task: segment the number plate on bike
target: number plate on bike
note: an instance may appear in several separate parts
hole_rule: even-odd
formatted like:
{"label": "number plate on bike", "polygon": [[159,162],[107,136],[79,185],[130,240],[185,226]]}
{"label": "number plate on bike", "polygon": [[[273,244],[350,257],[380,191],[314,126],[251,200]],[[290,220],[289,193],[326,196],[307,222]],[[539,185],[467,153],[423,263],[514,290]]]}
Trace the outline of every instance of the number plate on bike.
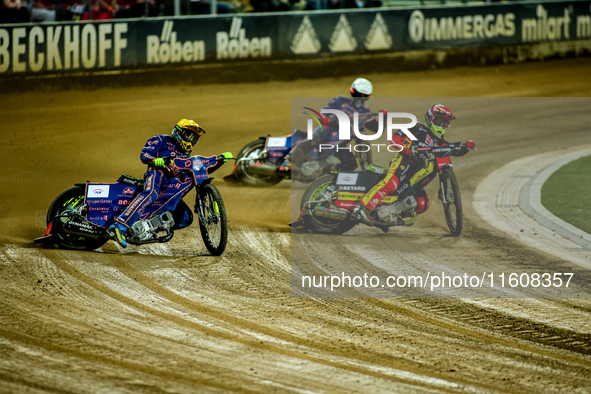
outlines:
{"label": "number plate on bike", "polygon": [[267,148],[285,147],[287,144],[287,138],[285,137],[269,137],[267,140]]}
{"label": "number plate on bike", "polygon": [[356,185],[359,173],[339,173],[337,177],[336,184],[337,186],[341,186],[341,185],[345,186]]}

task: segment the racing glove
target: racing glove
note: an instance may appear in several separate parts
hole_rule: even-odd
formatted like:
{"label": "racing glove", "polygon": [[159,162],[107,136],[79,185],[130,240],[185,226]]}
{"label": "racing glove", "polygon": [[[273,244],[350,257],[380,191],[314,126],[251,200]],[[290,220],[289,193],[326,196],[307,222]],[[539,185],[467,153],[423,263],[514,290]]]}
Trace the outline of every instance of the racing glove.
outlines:
{"label": "racing glove", "polygon": [[155,167],[165,167],[166,165],[166,160],[163,158],[156,158],[153,163]]}
{"label": "racing glove", "polygon": [[475,143],[472,141],[467,141],[467,142],[462,144],[461,147],[460,151],[460,155],[466,155],[469,149],[474,149],[475,151]]}
{"label": "racing glove", "polygon": [[220,159],[224,161],[228,161],[226,160],[232,159],[234,158],[232,153],[230,152],[224,152],[219,155],[219,159]]}
{"label": "racing glove", "polygon": [[404,149],[400,152],[403,156],[408,157],[414,156],[417,152],[416,151],[416,147],[414,146],[409,147],[411,148],[402,148]]}

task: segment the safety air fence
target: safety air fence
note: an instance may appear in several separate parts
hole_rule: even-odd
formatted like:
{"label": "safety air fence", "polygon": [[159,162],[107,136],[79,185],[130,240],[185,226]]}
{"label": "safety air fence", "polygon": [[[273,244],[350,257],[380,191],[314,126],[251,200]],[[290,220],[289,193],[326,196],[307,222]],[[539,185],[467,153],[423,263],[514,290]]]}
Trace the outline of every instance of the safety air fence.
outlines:
{"label": "safety air fence", "polygon": [[365,10],[353,10],[202,16],[162,17],[103,21],[0,25],[0,75],[62,74],[210,63],[327,58],[336,56],[399,53],[409,51],[479,48],[546,43],[574,42],[591,39],[591,1],[533,2],[507,2],[498,3],[392,8],[376,8]]}

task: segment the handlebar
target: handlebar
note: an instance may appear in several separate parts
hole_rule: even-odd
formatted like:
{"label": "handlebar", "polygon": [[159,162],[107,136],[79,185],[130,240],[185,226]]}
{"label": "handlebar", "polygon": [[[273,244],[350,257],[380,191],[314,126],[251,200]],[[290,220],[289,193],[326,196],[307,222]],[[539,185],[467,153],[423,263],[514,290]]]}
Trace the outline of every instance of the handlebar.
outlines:
{"label": "handlebar", "polygon": [[454,146],[454,144],[451,144],[446,146],[428,147],[420,147],[414,148],[414,151],[419,152],[429,152],[429,151],[433,153],[450,153],[453,151],[460,150],[462,145],[458,146]]}
{"label": "handlebar", "polygon": [[221,155],[217,155],[215,159],[217,161],[225,161],[234,160],[238,161],[238,158],[234,157],[230,158],[226,158]]}
{"label": "handlebar", "polygon": [[236,158],[227,158],[221,155],[218,155],[210,157],[196,155],[186,158],[181,158],[177,157],[175,158],[169,157],[165,158],[166,165],[174,168],[179,171],[190,171],[193,165],[195,159],[199,161],[201,166],[209,167],[215,164],[210,164],[215,162],[232,160],[236,160]]}
{"label": "handlebar", "polygon": [[[414,148],[415,151],[420,152],[424,152],[429,151],[433,153],[443,153],[447,152],[452,153],[450,152],[461,150],[465,147],[470,150],[477,150],[473,142],[471,144],[463,143],[457,142],[459,143],[451,143],[448,145],[443,146],[427,147],[420,147]],[[472,141],[467,141],[470,142]]]}

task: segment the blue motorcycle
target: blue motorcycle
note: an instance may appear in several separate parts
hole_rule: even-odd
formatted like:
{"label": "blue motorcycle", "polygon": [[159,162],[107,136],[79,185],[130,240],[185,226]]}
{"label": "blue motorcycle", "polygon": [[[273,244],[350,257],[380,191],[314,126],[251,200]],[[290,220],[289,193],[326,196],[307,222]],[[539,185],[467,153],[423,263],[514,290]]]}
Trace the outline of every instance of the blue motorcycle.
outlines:
{"label": "blue motorcycle", "polygon": [[[197,215],[203,240],[208,251],[215,256],[221,255],[226,247],[228,232],[226,211],[220,192],[211,182],[208,169],[221,161],[228,160],[223,156],[193,156],[189,158],[176,158],[167,160],[167,171],[170,178],[168,185],[160,194],[157,200],[145,210],[139,220],[132,224],[127,234],[127,243],[136,245],[169,242],[173,237],[174,231],[188,227],[193,221],[193,212],[182,198],[196,187],[196,196],[194,211]],[[143,189],[143,180],[123,174],[116,183],[79,183],[61,193],[51,204],[47,214],[47,230],[43,236],[35,239],[35,243],[54,244],[66,249],[87,250],[98,249],[110,239],[107,229],[115,219]]]}
{"label": "blue motorcycle", "polygon": [[295,129],[290,135],[282,136],[263,136],[249,143],[241,149],[237,157],[237,161],[231,173],[223,178],[229,182],[241,182],[253,186],[272,186],[284,179],[291,179],[305,183],[312,182],[322,175],[337,171],[352,171],[357,168],[364,169],[372,162],[371,151],[363,152],[358,152],[352,149],[342,149],[348,145],[362,142],[355,137],[352,141],[339,141],[336,131],[328,143],[336,147],[332,150],[326,149],[321,153],[313,142],[307,139],[307,134],[301,130]]}

